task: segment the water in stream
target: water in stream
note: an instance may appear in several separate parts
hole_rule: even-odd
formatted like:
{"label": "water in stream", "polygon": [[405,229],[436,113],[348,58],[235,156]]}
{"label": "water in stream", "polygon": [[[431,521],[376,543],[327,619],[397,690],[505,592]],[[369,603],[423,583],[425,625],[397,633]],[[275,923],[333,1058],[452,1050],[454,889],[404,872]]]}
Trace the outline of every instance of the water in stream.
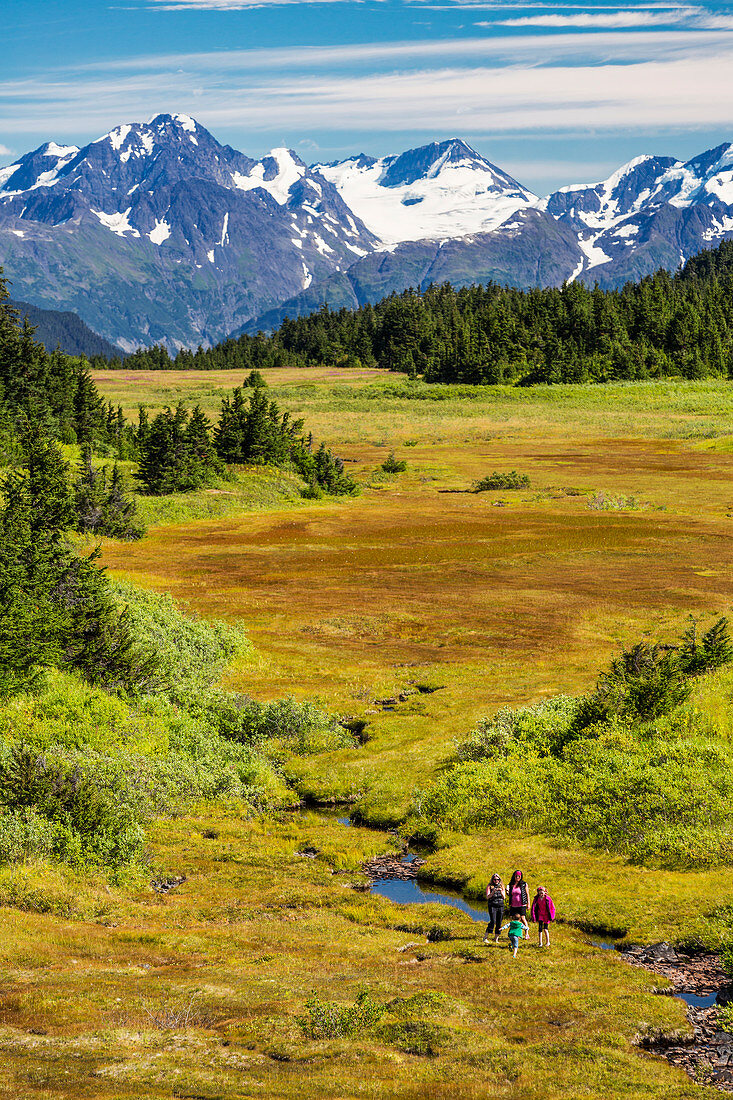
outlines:
{"label": "water in stream", "polygon": [[371,893],[383,896],[399,904],[420,903],[431,903],[447,905],[461,910],[469,915],[474,921],[484,923],[488,921],[487,909],[477,903],[469,903],[460,894],[443,891],[426,890],[414,879],[401,880],[397,879],[376,879],[371,888]]}
{"label": "water in stream", "polygon": [[[469,902],[460,894],[444,890],[429,890],[422,887],[417,879],[402,879],[385,878],[374,880],[369,893],[377,894],[399,904],[440,904],[459,909],[471,917],[476,923],[487,923],[488,919],[487,907],[477,902]],[[673,995],[693,1008],[705,1008],[714,1005],[717,999],[716,992],[703,995],[682,992],[678,992]],[[603,950],[615,951],[619,948],[616,943],[608,941],[591,941],[593,946]],[[407,850],[402,861],[409,864],[418,857],[417,853]],[[350,826],[352,821],[347,817],[337,818],[339,825]]]}

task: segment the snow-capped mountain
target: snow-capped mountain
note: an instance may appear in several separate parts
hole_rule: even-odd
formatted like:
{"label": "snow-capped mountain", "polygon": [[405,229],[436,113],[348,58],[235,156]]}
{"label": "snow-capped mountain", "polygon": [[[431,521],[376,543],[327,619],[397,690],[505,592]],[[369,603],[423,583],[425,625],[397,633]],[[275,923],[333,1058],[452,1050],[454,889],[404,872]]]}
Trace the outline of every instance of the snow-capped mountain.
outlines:
{"label": "snow-capped mountain", "polygon": [[536,201],[534,195],[458,138],[375,160],[362,154],[343,161],[314,165],[315,170],[332,182],[347,205],[382,242],[382,247],[415,240],[453,238],[496,228],[513,212]]}
{"label": "snow-capped mountain", "polygon": [[289,149],[276,149],[259,160],[220,143],[196,121],[184,115],[158,115],[148,122],[122,125],[82,148],[48,142],[0,171],[0,259],[15,296],[38,306],[73,311],[97,332],[125,349],[164,340],[170,348],[214,343],[234,331],[263,329],[324,304],[353,307],[405,288],[446,280],[458,286],[489,279],[522,287],[557,285],[578,278],[614,287],[663,267],[673,270],[693,254],[733,235],[733,145],[725,144],[685,162],[661,156],[639,156],[599,183],[567,186],[541,200],[462,141],[453,139],[377,159],[362,154],[336,163],[308,166]]}
{"label": "snow-capped mountain", "polygon": [[733,231],[733,145],[725,144],[685,162],[663,157],[643,156],[634,159],[600,183],[565,187],[540,202],[540,207],[576,230],[583,257],[573,278],[592,272],[594,277],[605,283],[617,283],[660,266],[675,267],[697,251],[721,240]]}
{"label": "snow-capped mountain", "polygon": [[283,317],[304,314],[326,302],[335,307],[360,305],[409,286],[425,287],[432,282],[448,281],[457,286],[490,280],[520,287],[549,286],[580,279],[613,288],[663,268],[674,270],[693,255],[733,235],[733,145],[725,144],[683,163],[670,157],[642,156],[633,160],[599,183],[573,185],[518,207],[493,229],[445,239],[401,243],[391,249],[388,260],[374,252],[355,262],[347,271],[335,273],[245,325],[246,331],[275,327]]}
{"label": "snow-capped mountain", "polygon": [[40,305],[73,309],[102,334],[127,349],[162,339],[174,346],[208,343],[222,338],[254,313],[269,307],[371,251],[378,242],[344,204],[334,186],[287,149],[277,149],[259,162],[215,140],[203,127],[185,115],[158,115],[149,122],[121,126],[81,149],[48,143],[0,172],[0,257],[13,284],[13,292]]}

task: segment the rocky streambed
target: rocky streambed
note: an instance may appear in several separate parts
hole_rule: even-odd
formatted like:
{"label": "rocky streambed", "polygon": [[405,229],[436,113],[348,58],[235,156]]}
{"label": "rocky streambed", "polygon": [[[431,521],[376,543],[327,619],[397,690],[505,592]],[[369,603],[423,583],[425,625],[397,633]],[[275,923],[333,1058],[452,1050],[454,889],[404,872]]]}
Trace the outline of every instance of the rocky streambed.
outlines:
{"label": "rocky streambed", "polygon": [[662,943],[648,946],[635,946],[623,950],[619,953],[630,964],[643,967],[668,979],[672,988],[658,988],[658,994],[678,996],[686,1002],[688,1017],[693,1027],[693,1034],[653,1034],[640,1038],[640,1047],[663,1056],[672,1063],[684,1069],[696,1081],[714,1086],[724,1091],[733,1092],[733,1033],[722,1028],[719,1017],[721,1007],[733,1001],[733,982],[724,969],[719,956],[708,954],[688,954],[675,950],[670,944]]}

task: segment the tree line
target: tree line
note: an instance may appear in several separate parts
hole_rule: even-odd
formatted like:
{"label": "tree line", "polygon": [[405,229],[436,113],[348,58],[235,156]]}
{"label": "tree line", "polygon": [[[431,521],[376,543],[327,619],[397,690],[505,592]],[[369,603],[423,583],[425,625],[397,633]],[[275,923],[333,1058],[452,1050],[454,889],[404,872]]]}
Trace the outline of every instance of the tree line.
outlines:
{"label": "tree line", "polygon": [[[303,420],[294,420],[266,395],[266,383],[258,370],[252,368],[240,387],[223,400],[219,422],[213,426],[198,406],[190,414],[183,405],[162,411],[150,421],[145,408],[140,407],[137,425],[126,420],[122,409],[103,400],[89,372],[87,360],[57,351],[50,353],[34,339],[34,329],[10,303],[6,284],[0,268],[0,466],[11,466],[27,458],[29,447],[42,440],[81,447],[82,456],[74,477],[69,469],[75,528],[82,532],[128,539],[140,537],[144,530],[136,519],[134,501],[125,488],[117,460],[138,462],[136,478],[143,491],[156,495],[197,489],[227,475],[227,467],[236,464],[281,466],[294,469],[306,481],[305,495],[351,493],[356,485],[345,473],[343,462],[322,443],[315,448],[312,437],[303,435]],[[114,459],[111,469],[98,463],[99,456]]]}
{"label": "tree line", "polygon": [[476,384],[525,384],[648,379],[672,375],[690,379],[733,375],[733,242],[725,241],[715,249],[701,252],[673,274],[663,270],[619,289],[605,290],[574,281],[557,288],[521,290],[492,283],[456,289],[449,284],[432,285],[423,291],[411,288],[354,310],[324,307],[308,316],[284,320],[276,332],[229,339],[209,350],[181,351],[172,359],[164,347],[141,349],[125,359],[125,369],[260,369],[265,367],[328,364],[346,367],[379,367],[421,376],[425,381]]}
{"label": "tree line", "polygon": [[145,407],[140,408],[138,425],[135,434],[140,454],[139,477],[148,492],[157,495],[200,488],[225,475],[228,465],[267,465],[294,469],[308,485],[304,495],[318,496],[324,493],[339,495],[354,493],[357,484],[345,473],[343,461],[322,443],[316,449],[311,433],[305,438],[303,419],[294,419],[268,396],[264,386],[255,384],[254,388],[239,387],[223,399],[218,422],[214,427],[198,406],[189,414],[183,405],[163,410],[149,423]]}

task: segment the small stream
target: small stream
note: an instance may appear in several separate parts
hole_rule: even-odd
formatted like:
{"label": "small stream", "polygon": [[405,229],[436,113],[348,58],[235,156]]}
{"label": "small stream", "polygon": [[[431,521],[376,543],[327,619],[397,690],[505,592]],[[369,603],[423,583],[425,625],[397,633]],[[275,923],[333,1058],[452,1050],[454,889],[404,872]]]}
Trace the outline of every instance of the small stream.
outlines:
{"label": "small stream", "polygon": [[[666,1038],[646,1046],[689,1074],[695,1080],[703,1080],[724,1091],[733,1091],[733,1035],[720,1031],[716,1021],[715,1007],[718,1003],[725,1004],[732,1001],[730,984],[712,989],[703,982],[702,989],[696,993],[681,988],[677,975],[664,973],[676,988],[658,991],[669,993],[686,1004],[688,1018],[695,1028],[694,1042],[684,1042],[680,1047],[670,1046]],[[378,877],[372,880],[370,893],[382,896],[398,904],[432,904],[445,905],[465,912],[475,923],[489,922],[486,904],[466,900],[460,893],[443,889],[437,890],[424,889],[416,878]],[[605,940],[589,940],[590,945],[600,950],[622,952],[626,962],[632,962],[660,972],[658,968],[643,959],[629,957],[639,952],[639,948],[620,948],[617,942]],[[420,858],[419,854],[408,849],[398,860],[404,865]],[[684,985],[700,987],[700,982],[685,974]],[[336,817],[337,822],[344,827],[353,824],[348,817]]]}
{"label": "small stream", "polygon": [[443,904],[463,911],[477,922],[488,923],[488,913],[486,908],[467,901],[458,893],[449,893],[444,890],[436,891],[424,889],[416,879],[375,879],[369,893],[381,895],[398,904],[423,903]]}
{"label": "small stream", "polygon": [[[398,904],[440,904],[461,910],[477,923],[488,923],[487,905],[478,902],[466,900],[460,893],[443,889],[426,889],[415,879],[375,878],[369,892],[382,896]],[[698,994],[682,991],[674,991],[673,996],[684,1001],[692,1009],[707,1009],[717,1004],[717,992]],[[605,951],[620,951],[618,944],[612,941],[590,940],[592,946]],[[401,858],[401,862],[407,864],[418,858],[418,854],[408,849]],[[352,822],[348,817],[337,817],[337,823],[343,826],[351,826]]]}

